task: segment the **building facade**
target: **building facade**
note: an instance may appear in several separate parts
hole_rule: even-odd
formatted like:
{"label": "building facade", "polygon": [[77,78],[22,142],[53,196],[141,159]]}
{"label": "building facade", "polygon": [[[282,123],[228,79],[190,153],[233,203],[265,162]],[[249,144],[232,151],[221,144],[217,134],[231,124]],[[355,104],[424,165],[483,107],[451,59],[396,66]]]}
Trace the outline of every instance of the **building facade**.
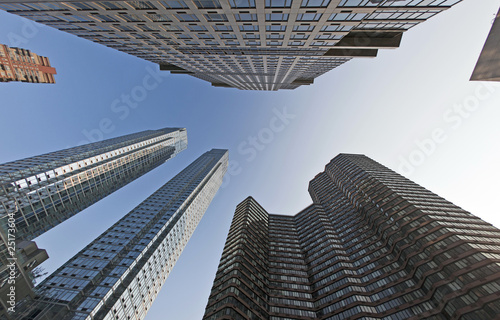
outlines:
{"label": "building facade", "polygon": [[330,320],[353,319],[436,319],[486,320],[499,318],[500,310],[500,230],[365,156],[341,154],[333,159],[309,184],[309,191],[314,203],[294,216],[270,214],[250,196],[237,206],[204,316],[204,320],[227,319],[265,319],[274,320],[297,319],[326,319]]}
{"label": "building facade", "polygon": [[56,70],[50,64],[50,60],[46,57],[40,56],[28,50],[20,48],[11,48],[0,43],[0,82],[5,82],[16,81],[38,83],[55,83],[54,74],[56,74]]}
{"label": "building facade", "polygon": [[484,46],[473,72],[470,80],[475,81],[500,81],[500,52],[499,48],[500,42],[500,9],[496,16],[493,24]]}
{"label": "building facade", "polygon": [[166,128],[158,130],[150,130],[67,149],[7,163],[0,164],[0,263],[0,306],[0,311],[8,308],[10,299],[7,295],[12,292],[11,285],[15,278],[17,299],[29,293],[32,286],[32,270],[48,257],[46,252],[36,247],[32,240],[67,219],[165,162],[187,147],[187,134],[184,128]]}
{"label": "building facade", "polygon": [[213,149],[205,153],[126,215],[36,287],[37,298],[21,302],[14,316],[18,319],[42,319],[46,320],[85,319],[143,319],[177,260],[220,186],[228,164],[228,150]]}
{"label": "building facade", "polygon": [[459,2],[461,0],[174,0],[152,1],[84,1],[48,2],[38,1],[27,3],[17,0],[7,0],[0,3],[0,8],[10,12],[158,64],[161,70],[167,70],[175,74],[187,74],[210,82],[217,87],[232,87],[245,90],[267,90],[294,89],[302,85],[312,84],[315,78],[355,57],[375,57],[378,49],[399,47],[403,32]]}

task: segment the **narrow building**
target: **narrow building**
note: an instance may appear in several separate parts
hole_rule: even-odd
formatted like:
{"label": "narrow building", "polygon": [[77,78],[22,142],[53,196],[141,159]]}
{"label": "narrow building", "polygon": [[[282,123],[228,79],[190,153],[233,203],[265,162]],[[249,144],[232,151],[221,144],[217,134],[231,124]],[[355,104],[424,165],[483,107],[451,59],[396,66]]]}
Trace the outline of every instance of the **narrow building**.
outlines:
{"label": "narrow building", "polygon": [[46,57],[37,55],[26,49],[13,47],[11,48],[6,45],[0,44],[0,82],[8,82],[15,81],[37,83],[55,83],[54,75],[56,74],[55,68],[51,66],[49,59]]}
{"label": "narrow building", "polygon": [[183,128],[166,128],[158,130],[150,130],[92,143],[6,163],[0,165],[0,315],[13,304],[11,297],[14,291],[15,302],[31,294],[33,275],[31,271],[49,257],[44,249],[39,249],[32,240],[42,234],[165,162],[187,147],[187,131]]}
{"label": "narrow building", "polygon": [[143,319],[216,193],[221,185],[228,163],[228,150],[213,149],[201,156],[122,218],[42,282],[36,289],[37,296],[33,299],[25,299],[17,307],[14,319],[48,320],[85,319]]}

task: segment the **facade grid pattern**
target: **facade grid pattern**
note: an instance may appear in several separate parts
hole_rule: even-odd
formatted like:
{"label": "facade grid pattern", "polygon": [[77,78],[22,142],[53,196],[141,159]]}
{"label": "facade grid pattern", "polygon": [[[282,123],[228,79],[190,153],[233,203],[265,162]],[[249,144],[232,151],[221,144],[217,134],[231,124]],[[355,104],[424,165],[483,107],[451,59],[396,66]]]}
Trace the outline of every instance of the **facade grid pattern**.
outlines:
{"label": "facade grid pattern", "polygon": [[[9,279],[16,278],[17,295],[20,300],[26,294],[31,295],[33,276],[31,272],[42,261],[33,255],[39,254],[40,250],[24,254],[19,251],[35,238],[146,173],[173,157],[187,147],[187,134],[184,128],[165,128],[158,130],[150,130],[67,149],[6,163],[0,166],[0,314],[8,308]],[[37,248],[33,243],[30,247]]]}
{"label": "facade grid pattern", "polygon": [[107,320],[122,319],[143,319],[220,186],[227,168],[228,154],[227,150],[214,149],[205,153],[107,230],[36,287],[37,297],[33,300],[27,299],[21,302],[15,315],[15,319],[35,319],[39,320],[66,319],[78,320],[103,319]]}
{"label": "facade grid pattern", "polygon": [[12,0],[7,3],[0,3],[0,8],[7,11],[159,64],[161,69],[177,74],[187,74],[211,82],[213,86],[230,87],[246,90],[269,90],[292,89],[313,83],[315,78],[355,57],[375,57],[379,48],[398,48],[403,32],[459,2],[461,0],[174,0],[152,1],[110,1],[106,2],[88,1],[42,2],[27,3]]}

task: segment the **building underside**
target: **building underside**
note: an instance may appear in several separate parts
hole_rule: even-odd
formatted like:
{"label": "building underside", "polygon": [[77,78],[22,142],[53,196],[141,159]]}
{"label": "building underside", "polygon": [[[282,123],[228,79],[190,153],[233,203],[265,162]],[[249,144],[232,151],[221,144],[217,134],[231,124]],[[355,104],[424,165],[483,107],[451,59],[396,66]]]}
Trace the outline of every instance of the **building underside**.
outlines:
{"label": "building underside", "polygon": [[161,70],[167,70],[174,74],[187,74],[209,82],[216,87],[232,87],[244,90],[267,90],[294,89],[300,86],[312,84],[315,78],[355,57],[376,57],[378,49],[395,48],[399,46],[403,32],[459,2],[461,0],[175,0],[153,1],[115,1],[99,2],[86,0],[59,2],[1,0],[0,8],[10,12],[158,64]]}

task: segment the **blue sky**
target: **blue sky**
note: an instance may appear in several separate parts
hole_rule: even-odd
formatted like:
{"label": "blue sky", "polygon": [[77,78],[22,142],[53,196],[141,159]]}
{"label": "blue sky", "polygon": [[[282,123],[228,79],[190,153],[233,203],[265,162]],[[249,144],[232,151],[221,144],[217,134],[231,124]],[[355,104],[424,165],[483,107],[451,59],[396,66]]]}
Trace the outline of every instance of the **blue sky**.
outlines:
{"label": "blue sky", "polygon": [[482,0],[480,5],[470,0],[465,1],[405,33],[400,48],[393,50],[380,50],[377,58],[353,60],[316,79],[315,84],[291,91],[257,92],[211,87],[209,83],[184,75],[160,74],[155,64],[0,11],[0,43],[27,48],[38,54],[49,57],[57,72],[55,85],[16,83],[0,83],[0,163],[61,149],[94,139],[114,137],[143,130],[167,127],[187,127],[189,147],[175,158],[36,239],[38,246],[47,250],[50,257],[42,266],[50,273],[205,151],[214,148],[230,149],[231,167],[224,184],[208,210],[147,316],[147,320],[164,319],[187,320],[200,319],[203,313],[235,206],[250,194],[271,213],[294,214],[312,202],[307,192],[308,183],[337,153],[363,153],[398,172],[500,228],[500,219],[495,201],[499,194],[500,132],[500,85],[468,81],[500,4],[500,0]]}

